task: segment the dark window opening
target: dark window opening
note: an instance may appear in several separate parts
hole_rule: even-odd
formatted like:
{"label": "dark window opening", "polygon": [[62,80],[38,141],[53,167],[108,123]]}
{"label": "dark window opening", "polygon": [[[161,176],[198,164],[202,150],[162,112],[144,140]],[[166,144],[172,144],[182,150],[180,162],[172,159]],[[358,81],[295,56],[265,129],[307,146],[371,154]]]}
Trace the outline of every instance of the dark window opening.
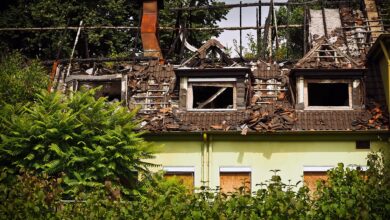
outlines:
{"label": "dark window opening", "polygon": [[308,83],[308,106],[349,106],[349,100],[348,83]]}
{"label": "dark window opening", "polygon": [[103,93],[103,96],[106,97],[107,97],[107,101],[120,101],[121,99],[121,94],[115,93]]}
{"label": "dark window opening", "polygon": [[370,141],[364,141],[360,140],[362,141],[356,141],[356,149],[370,149]]}
{"label": "dark window opening", "polygon": [[116,81],[112,82],[85,82],[79,83],[79,87],[85,87],[89,89],[92,88],[100,87],[101,88],[97,90],[95,94],[95,98],[106,97],[108,102],[109,101],[121,101],[121,82],[119,81]]}
{"label": "dark window opening", "polygon": [[192,108],[197,109],[232,109],[233,107],[233,88],[231,87],[225,87],[203,86],[193,86],[193,101]]}

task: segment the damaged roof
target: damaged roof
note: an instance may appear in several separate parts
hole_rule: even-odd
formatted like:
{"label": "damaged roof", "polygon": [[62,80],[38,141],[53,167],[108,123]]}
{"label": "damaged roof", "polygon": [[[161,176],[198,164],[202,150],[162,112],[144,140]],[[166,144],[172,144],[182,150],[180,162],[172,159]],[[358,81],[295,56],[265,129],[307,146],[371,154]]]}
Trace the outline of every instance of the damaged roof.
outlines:
{"label": "damaged roof", "polygon": [[[121,74],[122,90],[122,101],[130,108],[141,107],[137,117],[141,121],[140,128],[153,132],[191,132],[208,131],[239,132],[244,135],[249,132],[306,131],[366,131],[370,130],[381,131],[389,131],[389,120],[380,73],[376,70],[365,66],[366,53],[371,43],[366,41],[367,29],[358,22],[366,18],[361,11],[342,6],[339,10],[327,9],[320,13],[330,14],[325,26],[323,19],[319,19],[319,11],[310,10],[311,22],[309,26],[311,30],[310,42],[312,47],[310,51],[292,67],[287,68],[275,63],[268,63],[262,60],[256,62],[238,63],[225,54],[223,45],[214,39],[209,40],[188,59],[179,65],[161,64],[156,60],[137,63],[119,63],[113,68],[104,67],[84,68],[80,65],[72,70],[70,80],[66,83],[81,82],[88,85],[88,76]],[[296,77],[305,70],[314,73],[311,78],[318,76],[323,79],[335,73],[331,78],[342,79],[347,76],[350,81],[351,93],[355,98],[349,109],[340,110],[324,109],[307,109],[298,107],[298,85]],[[203,99],[199,105],[194,98],[201,95]],[[349,28],[351,22],[357,23],[354,27]],[[201,108],[207,104],[208,108]]]}

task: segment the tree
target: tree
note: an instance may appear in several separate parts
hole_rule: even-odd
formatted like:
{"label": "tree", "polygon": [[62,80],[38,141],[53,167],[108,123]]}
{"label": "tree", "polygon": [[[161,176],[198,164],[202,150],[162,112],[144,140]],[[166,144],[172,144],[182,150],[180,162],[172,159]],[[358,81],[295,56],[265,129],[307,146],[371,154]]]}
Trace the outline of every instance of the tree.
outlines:
{"label": "tree", "polygon": [[[0,27],[52,27],[79,26],[79,22],[83,20],[85,26],[101,25],[104,26],[131,26],[132,22],[130,18],[137,15],[133,7],[133,1],[127,0],[85,0],[81,1],[73,0],[69,1],[59,0],[39,0],[35,1],[21,0],[9,2],[6,6],[0,7]],[[30,57],[38,57],[42,59],[52,59],[56,57],[57,50],[61,49],[64,58],[69,56],[76,34],[75,30],[69,30],[65,35],[63,31],[55,31],[27,32],[1,32],[0,37],[3,48],[18,49],[24,54]],[[104,55],[119,51],[129,50],[135,34],[134,32],[119,30],[90,30],[82,32],[76,56],[86,56],[86,49],[88,43],[89,54],[99,56]],[[61,45],[58,44],[62,41]]]}
{"label": "tree", "polygon": [[0,101],[8,103],[14,105],[17,103],[25,103],[34,100],[36,93],[39,93],[42,89],[46,88],[48,79],[46,72],[42,65],[38,61],[34,60],[28,61],[22,57],[20,53],[15,52],[0,58]]}
{"label": "tree", "polygon": [[[30,170],[55,176],[66,174],[64,181],[68,190],[73,191],[82,188],[87,189],[93,187],[103,187],[106,180],[116,186],[120,187],[123,193],[130,194],[130,189],[135,186],[132,181],[137,178],[138,173],[147,172],[148,167],[154,165],[143,160],[153,158],[153,145],[143,140],[141,132],[136,132],[137,122],[134,118],[136,110],[129,112],[127,108],[121,107],[119,103],[108,103],[105,98],[94,99],[94,90],[73,93],[69,98],[63,94],[43,92],[39,94],[36,102],[26,104],[23,111],[10,116],[0,115],[4,118],[1,122],[5,124],[0,141],[0,168],[15,171],[21,169]],[[8,112],[12,112],[12,106],[7,106]]]}
{"label": "tree", "polygon": [[[300,59],[303,55],[304,39],[303,28],[288,28],[284,29],[278,29],[278,36],[280,42],[281,42],[279,50],[276,51],[275,54],[277,60],[281,60],[286,58],[291,59]],[[291,8],[289,14],[287,11],[287,7],[280,7],[278,11],[277,10],[278,25],[287,25],[287,20],[291,24],[303,24],[304,16],[304,10],[303,6],[296,6]],[[288,42],[286,41],[288,37]]]}
{"label": "tree", "polygon": [[[223,5],[224,3],[213,0],[169,0],[164,2],[164,9],[160,11],[160,25],[163,26],[177,27],[181,26],[182,28],[187,27],[218,27],[217,22],[225,18],[228,11],[227,9],[197,10],[191,11],[180,11],[172,12],[171,8],[187,7],[185,6],[193,7],[213,5]],[[190,31],[185,34],[188,42],[194,46],[199,48],[206,41],[215,36],[217,36],[222,32],[217,30],[213,30],[211,31]],[[161,47],[165,53],[170,48],[172,43],[179,33],[170,31],[160,31]],[[180,44],[177,44],[175,50],[176,54],[180,53]]]}
{"label": "tree", "polygon": [[[141,1],[127,0],[85,0],[81,1],[75,0],[68,1],[62,0],[39,0],[33,1],[21,0],[7,2],[0,7],[0,27],[53,27],[78,26],[82,19],[85,26],[139,26]],[[66,32],[58,31],[20,32],[0,32],[0,48],[4,51],[17,49],[29,57],[37,57],[43,59],[54,59],[59,48],[62,52],[62,57],[69,57],[76,33],[75,29]],[[141,48],[140,38],[136,30],[115,30],[101,29],[99,30],[83,30],[76,51],[76,56],[83,57],[87,56],[86,51],[88,47],[90,56],[107,56],[124,52],[128,55],[132,52],[139,52],[136,48]],[[165,7],[160,14],[160,26],[174,26],[178,18],[188,26],[191,21],[193,27],[206,26],[216,26],[217,21],[223,19],[228,10],[196,11],[191,14],[184,12],[179,14],[169,10],[173,7],[217,4],[215,0],[190,1],[185,0],[164,1]],[[210,32],[190,32],[189,41],[196,46],[200,46],[202,42],[219,33],[217,30]],[[172,31],[166,32],[161,31],[160,36],[162,48],[169,49],[172,40],[171,35]]]}

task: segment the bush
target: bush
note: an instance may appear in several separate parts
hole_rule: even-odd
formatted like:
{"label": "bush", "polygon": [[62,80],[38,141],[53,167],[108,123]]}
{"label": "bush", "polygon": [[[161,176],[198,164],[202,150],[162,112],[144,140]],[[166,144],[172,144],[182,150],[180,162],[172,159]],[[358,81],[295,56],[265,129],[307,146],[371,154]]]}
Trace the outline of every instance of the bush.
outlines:
{"label": "bush", "polygon": [[262,184],[263,188],[251,195],[245,193],[243,188],[238,192],[227,195],[204,187],[199,193],[191,193],[175,179],[165,180],[161,174],[146,175],[140,183],[140,187],[135,196],[130,199],[116,196],[119,188],[115,187],[107,180],[104,187],[88,192],[79,192],[73,201],[60,200],[63,195],[61,185],[62,178],[50,178],[41,175],[21,174],[11,182],[5,182],[4,174],[0,180],[0,219],[17,219],[28,218],[61,219],[389,219],[390,193],[389,186],[382,177],[388,174],[383,162],[383,156],[376,154],[370,154],[369,161],[372,165],[365,174],[358,170],[346,168],[341,164],[329,172],[329,178],[327,182],[319,182],[317,192],[313,194],[309,193],[307,186],[296,188],[296,184],[283,184],[280,177],[275,174],[267,184]]}
{"label": "bush", "polygon": [[37,60],[29,61],[30,62],[25,61],[20,53],[15,52],[0,58],[0,100],[10,104],[23,103],[34,100],[36,94],[40,92],[40,90],[45,89],[48,81],[48,77],[47,73],[41,64]]}
{"label": "bush", "polygon": [[134,131],[138,123],[134,118],[136,111],[128,112],[127,108],[121,107],[119,103],[108,103],[104,98],[94,99],[94,90],[73,93],[70,97],[57,93],[49,93],[45,91],[38,95],[36,102],[26,104],[21,112],[8,105],[4,107],[1,116],[4,130],[0,142],[0,166],[17,172],[20,168],[34,171],[38,173],[46,173],[51,176],[56,177],[63,173],[67,174],[64,180],[67,192],[71,193],[77,190],[85,190],[104,186],[105,181],[110,181],[115,186],[120,186],[122,193],[129,195],[139,172],[146,172],[148,167],[154,165],[142,161],[153,157],[153,145],[144,141],[140,133]]}

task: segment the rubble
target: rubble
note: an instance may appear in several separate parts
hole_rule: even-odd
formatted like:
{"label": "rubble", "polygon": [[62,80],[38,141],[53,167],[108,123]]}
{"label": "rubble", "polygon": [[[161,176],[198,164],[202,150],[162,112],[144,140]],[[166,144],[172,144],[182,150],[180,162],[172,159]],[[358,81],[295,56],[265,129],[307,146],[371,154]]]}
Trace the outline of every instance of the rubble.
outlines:
{"label": "rubble", "polygon": [[293,109],[285,103],[279,102],[280,103],[270,106],[259,106],[252,109],[249,118],[244,121],[245,125],[252,130],[259,131],[264,131],[287,130],[291,130],[296,120],[297,120],[294,114],[295,110]]}
{"label": "rubble", "polygon": [[[341,4],[340,10],[328,9],[321,11],[311,10],[310,37],[311,50],[290,69],[276,63],[270,63],[260,60],[251,63],[239,64],[224,53],[224,46],[214,39],[210,39],[189,58],[177,66],[166,64],[160,64],[158,60],[128,63],[122,62],[78,64],[74,65],[68,82],[77,90],[79,81],[82,85],[87,77],[92,78],[88,82],[91,86],[106,85],[104,91],[115,88],[124,102],[131,109],[140,108],[136,118],[140,121],[140,129],[152,132],[174,132],[178,131],[197,132],[209,131],[222,132],[239,132],[243,135],[253,132],[304,131],[389,130],[389,117],[386,107],[378,99],[384,95],[380,77],[373,75],[374,70],[367,71],[364,63],[365,53],[370,44],[369,26],[365,22],[366,18],[363,12]],[[295,71],[322,73],[321,70],[344,72],[361,71],[350,78],[351,92],[355,98],[344,110],[320,109],[309,110],[299,107],[297,92]],[[187,99],[188,94],[182,92],[181,82],[178,76],[180,68],[196,70],[193,77],[203,78],[202,86],[215,87],[216,91],[197,105],[188,104]],[[225,91],[231,91],[234,106],[228,103],[227,108],[201,108],[208,105]],[[226,74],[226,70],[233,67],[248,70],[239,76]],[[221,77],[229,80],[225,85],[213,86]],[[335,83],[344,83],[342,78],[331,81]],[[213,72],[217,72],[223,76],[213,76]],[[368,97],[375,98],[367,103]],[[318,75],[322,80],[325,75]],[[206,75],[196,76],[200,73]],[[208,78],[213,79],[209,83]],[[116,80],[114,86],[112,80]],[[324,14],[328,15],[323,19]]]}
{"label": "rubble", "polygon": [[[363,114],[358,118],[352,121],[352,125],[354,130],[360,130],[379,129],[384,129],[388,128],[389,124],[389,116],[387,112],[386,106],[383,106],[378,103],[374,101],[370,101],[368,105],[367,104],[368,111]],[[385,109],[385,111],[382,110]]]}

